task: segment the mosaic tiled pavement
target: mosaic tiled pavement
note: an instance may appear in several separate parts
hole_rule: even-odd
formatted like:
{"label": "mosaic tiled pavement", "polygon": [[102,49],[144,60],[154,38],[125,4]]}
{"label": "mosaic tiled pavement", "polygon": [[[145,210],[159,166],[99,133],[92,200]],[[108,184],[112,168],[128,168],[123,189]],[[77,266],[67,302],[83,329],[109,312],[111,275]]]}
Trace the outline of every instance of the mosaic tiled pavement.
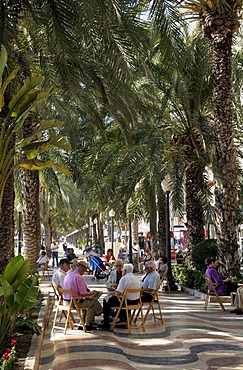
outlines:
{"label": "mosaic tiled pavement", "polygon": [[[132,370],[155,370],[159,369],[178,370],[188,369],[192,370],[243,369],[243,316],[238,316],[229,312],[232,306],[225,304],[227,311],[223,312],[217,303],[210,303],[208,311],[204,311],[203,306],[204,302],[200,299],[180,291],[169,293],[160,293],[164,323],[162,327],[159,322],[154,323],[150,315],[147,321],[145,333],[140,329],[134,329],[130,335],[126,329],[117,329],[113,332],[94,331],[90,333],[84,333],[76,328],[72,330],[68,329],[67,334],[63,336],[63,330],[58,330],[51,334],[52,316],[49,327],[46,331],[42,347],[40,359],[40,370],[62,370],[72,369],[105,370],[117,369]],[[87,284],[93,289],[105,290],[103,281],[91,282],[90,276],[85,276]]]}

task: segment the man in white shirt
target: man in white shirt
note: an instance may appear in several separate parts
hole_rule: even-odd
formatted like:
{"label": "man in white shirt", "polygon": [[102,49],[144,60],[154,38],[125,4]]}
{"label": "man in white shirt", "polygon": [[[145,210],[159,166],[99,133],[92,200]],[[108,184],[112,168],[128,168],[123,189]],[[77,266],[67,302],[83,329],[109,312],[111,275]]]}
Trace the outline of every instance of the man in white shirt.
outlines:
{"label": "man in white shirt", "polygon": [[52,259],[52,266],[53,268],[56,260],[56,265],[58,268],[58,255],[59,245],[54,239],[52,243],[51,243]]}
{"label": "man in white shirt", "polygon": [[[137,277],[133,275],[133,264],[124,264],[123,271],[123,276],[120,280],[116,291],[112,293],[112,295],[108,301],[104,300],[103,302],[103,306],[104,324],[99,327],[100,330],[110,330],[109,317],[111,307],[118,306],[120,305],[119,297],[123,294],[127,287],[128,288],[136,289],[140,288],[140,283]],[[139,293],[127,293],[127,299],[128,305],[137,304],[139,297]],[[119,317],[121,321],[126,321],[126,313],[122,311]]]}
{"label": "man in white shirt", "polygon": [[70,261],[66,258],[62,258],[59,263],[59,267],[57,271],[55,271],[52,277],[52,285],[54,286],[58,286],[62,288],[63,286],[63,282],[65,277],[69,270]]}

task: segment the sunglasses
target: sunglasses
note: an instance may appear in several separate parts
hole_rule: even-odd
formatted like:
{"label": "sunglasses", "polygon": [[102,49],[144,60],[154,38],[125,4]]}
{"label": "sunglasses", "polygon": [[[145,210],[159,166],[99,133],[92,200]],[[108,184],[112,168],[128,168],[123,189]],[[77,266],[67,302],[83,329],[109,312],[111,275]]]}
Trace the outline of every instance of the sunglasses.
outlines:
{"label": "sunglasses", "polygon": [[120,264],[115,265],[118,267],[123,266]]}

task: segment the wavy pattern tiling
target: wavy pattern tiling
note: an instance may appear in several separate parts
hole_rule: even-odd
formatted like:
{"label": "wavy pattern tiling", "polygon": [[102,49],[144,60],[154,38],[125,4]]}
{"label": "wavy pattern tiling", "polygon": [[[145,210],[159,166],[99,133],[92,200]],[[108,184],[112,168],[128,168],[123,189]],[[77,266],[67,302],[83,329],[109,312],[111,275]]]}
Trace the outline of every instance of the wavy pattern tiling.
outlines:
{"label": "wavy pattern tiling", "polygon": [[113,332],[101,332],[83,333],[77,330],[69,330],[66,336],[56,332],[50,339],[50,330],[47,331],[42,348],[39,370],[66,370],[70,369],[107,370],[113,369],[136,370],[146,369],[151,370],[184,370],[188,369],[199,370],[217,370],[221,368],[231,370],[238,365],[243,365],[242,317],[238,317],[220,311],[216,304],[211,304],[208,312],[203,311],[203,301],[184,293],[178,292],[167,295],[160,296],[163,307],[164,326],[153,323],[151,315],[146,324],[146,332],[135,330],[130,336],[126,330],[120,330]]}

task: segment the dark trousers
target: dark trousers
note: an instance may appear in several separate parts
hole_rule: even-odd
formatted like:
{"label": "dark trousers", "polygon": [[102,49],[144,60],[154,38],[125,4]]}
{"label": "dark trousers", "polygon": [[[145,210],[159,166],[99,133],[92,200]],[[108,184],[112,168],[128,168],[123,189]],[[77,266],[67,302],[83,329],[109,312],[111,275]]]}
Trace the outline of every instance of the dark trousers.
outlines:
{"label": "dark trousers", "polygon": [[151,302],[151,301],[153,297],[150,293],[146,292],[143,292],[141,298],[143,303],[144,302]]}
{"label": "dark trousers", "polygon": [[[109,300],[107,302],[104,298],[103,303],[103,309],[104,321],[104,325],[105,327],[109,327],[110,326],[109,321],[109,316],[111,308],[115,306],[115,307],[119,307],[120,306],[120,302],[118,298],[115,296],[111,296]],[[121,311],[119,315],[120,320],[126,322],[127,318],[126,319],[126,314],[125,310],[121,310]],[[127,300],[128,305],[138,304],[138,299],[136,300]],[[125,303],[124,301],[124,305],[125,307]]]}
{"label": "dark trousers", "polygon": [[238,288],[238,283],[236,282],[227,282],[226,285],[226,295],[230,295],[231,292],[236,292]]}
{"label": "dark trousers", "polygon": [[53,268],[56,260],[56,265],[58,268],[58,252],[57,251],[53,251],[52,254],[52,266]]}

